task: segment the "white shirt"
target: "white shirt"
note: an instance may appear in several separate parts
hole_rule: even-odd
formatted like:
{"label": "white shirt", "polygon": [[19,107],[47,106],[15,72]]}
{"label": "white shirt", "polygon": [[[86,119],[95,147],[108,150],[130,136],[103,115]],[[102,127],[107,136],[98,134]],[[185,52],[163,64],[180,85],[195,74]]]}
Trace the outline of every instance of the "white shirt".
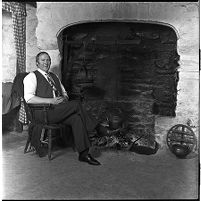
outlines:
{"label": "white shirt", "polygon": [[[34,72],[30,72],[24,79],[23,81],[24,85],[24,98],[26,102],[29,102],[30,99],[35,96],[37,85],[37,80],[36,76]],[[62,95],[68,97],[67,93],[59,78],[58,77],[61,86],[62,91]],[[44,79],[47,79],[46,74],[47,73],[38,68],[37,70],[46,78]],[[53,97],[57,97],[55,95],[54,89],[52,92],[53,92]],[[55,76],[59,77],[57,75]]]}

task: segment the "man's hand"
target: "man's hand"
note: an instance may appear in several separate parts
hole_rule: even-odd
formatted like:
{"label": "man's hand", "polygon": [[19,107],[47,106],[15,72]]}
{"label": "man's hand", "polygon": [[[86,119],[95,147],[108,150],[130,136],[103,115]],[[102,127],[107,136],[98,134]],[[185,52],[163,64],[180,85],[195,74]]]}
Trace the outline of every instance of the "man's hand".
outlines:
{"label": "man's hand", "polygon": [[61,96],[57,97],[56,97],[52,99],[51,104],[59,104],[65,101],[66,103],[67,99],[65,97]]}
{"label": "man's hand", "polygon": [[63,96],[64,100],[64,102],[68,102],[69,101],[69,97],[67,96]]}

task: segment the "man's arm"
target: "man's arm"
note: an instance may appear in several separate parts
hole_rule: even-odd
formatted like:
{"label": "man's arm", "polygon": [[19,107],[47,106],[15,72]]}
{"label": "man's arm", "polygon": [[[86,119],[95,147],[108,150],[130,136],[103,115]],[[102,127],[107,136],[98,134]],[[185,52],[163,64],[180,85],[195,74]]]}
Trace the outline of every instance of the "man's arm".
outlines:
{"label": "man's arm", "polygon": [[52,98],[42,98],[37,96],[33,96],[32,99],[31,97],[27,103],[38,104],[36,103],[41,104],[51,104],[52,103],[52,99],[51,101]]}
{"label": "man's arm", "polygon": [[62,97],[48,98],[42,98],[37,96],[33,96],[27,103],[38,104],[36,103],[41,104],[58,104],[63,102],[64,100],[64,98]]}

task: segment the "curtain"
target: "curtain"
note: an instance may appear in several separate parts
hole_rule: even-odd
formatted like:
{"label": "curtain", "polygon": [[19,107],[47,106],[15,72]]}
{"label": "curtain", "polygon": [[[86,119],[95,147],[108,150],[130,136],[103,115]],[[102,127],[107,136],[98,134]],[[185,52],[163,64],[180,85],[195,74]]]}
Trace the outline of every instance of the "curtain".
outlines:
{"label": "curtain", "polygon": [[2,8],[7,11],[12,13],[12,17],[14,34],[15,46],[17,59],[16,74],[27,71],[26,70],[26,5],[25,3],[17,2],[2,2]]}
{"label": "curtain", "polygon": [[[13,24],[14,36],[15,45],[17,61],[16,70],[16,74],[24,72],[26,72],[26,14],[26,5],[25,3],[17,2],[2,2],[2,9],[12,13],[12,20]],[[24,106],[21,102],[21,108],[20,106],[19,114],[18,118],[21,123],[26,124],[27,124],[26,112],[25,111]]]}

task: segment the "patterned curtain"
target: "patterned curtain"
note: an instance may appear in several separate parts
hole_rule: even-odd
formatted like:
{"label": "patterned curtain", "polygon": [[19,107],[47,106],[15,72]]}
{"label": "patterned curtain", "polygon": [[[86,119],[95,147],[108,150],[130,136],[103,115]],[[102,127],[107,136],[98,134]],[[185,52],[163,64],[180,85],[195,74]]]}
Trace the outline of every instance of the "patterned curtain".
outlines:
{"label": "patterned curtain", "polygon": [[17,60],[16,73],[25,72],[26,70],[26,5],[25,3],[17,2],[2,2],[2,8],[7,11],[12,13],[12,17],[14,33],[15,44]]}
{"label": "patterned curtain", "polygon": [[[23,72],[26,72],[26,5],[25,3],[17,2],[2,2],[2,8],[7,11],[12,13],[13,28],[14,32],[14,37],[16,53],[17,59],[16,74]],[[26,114],[23,101],[21,99],[21,106],[19,112],[18,120],[23,124],[27,124],[28,123],[27,121]]]}

